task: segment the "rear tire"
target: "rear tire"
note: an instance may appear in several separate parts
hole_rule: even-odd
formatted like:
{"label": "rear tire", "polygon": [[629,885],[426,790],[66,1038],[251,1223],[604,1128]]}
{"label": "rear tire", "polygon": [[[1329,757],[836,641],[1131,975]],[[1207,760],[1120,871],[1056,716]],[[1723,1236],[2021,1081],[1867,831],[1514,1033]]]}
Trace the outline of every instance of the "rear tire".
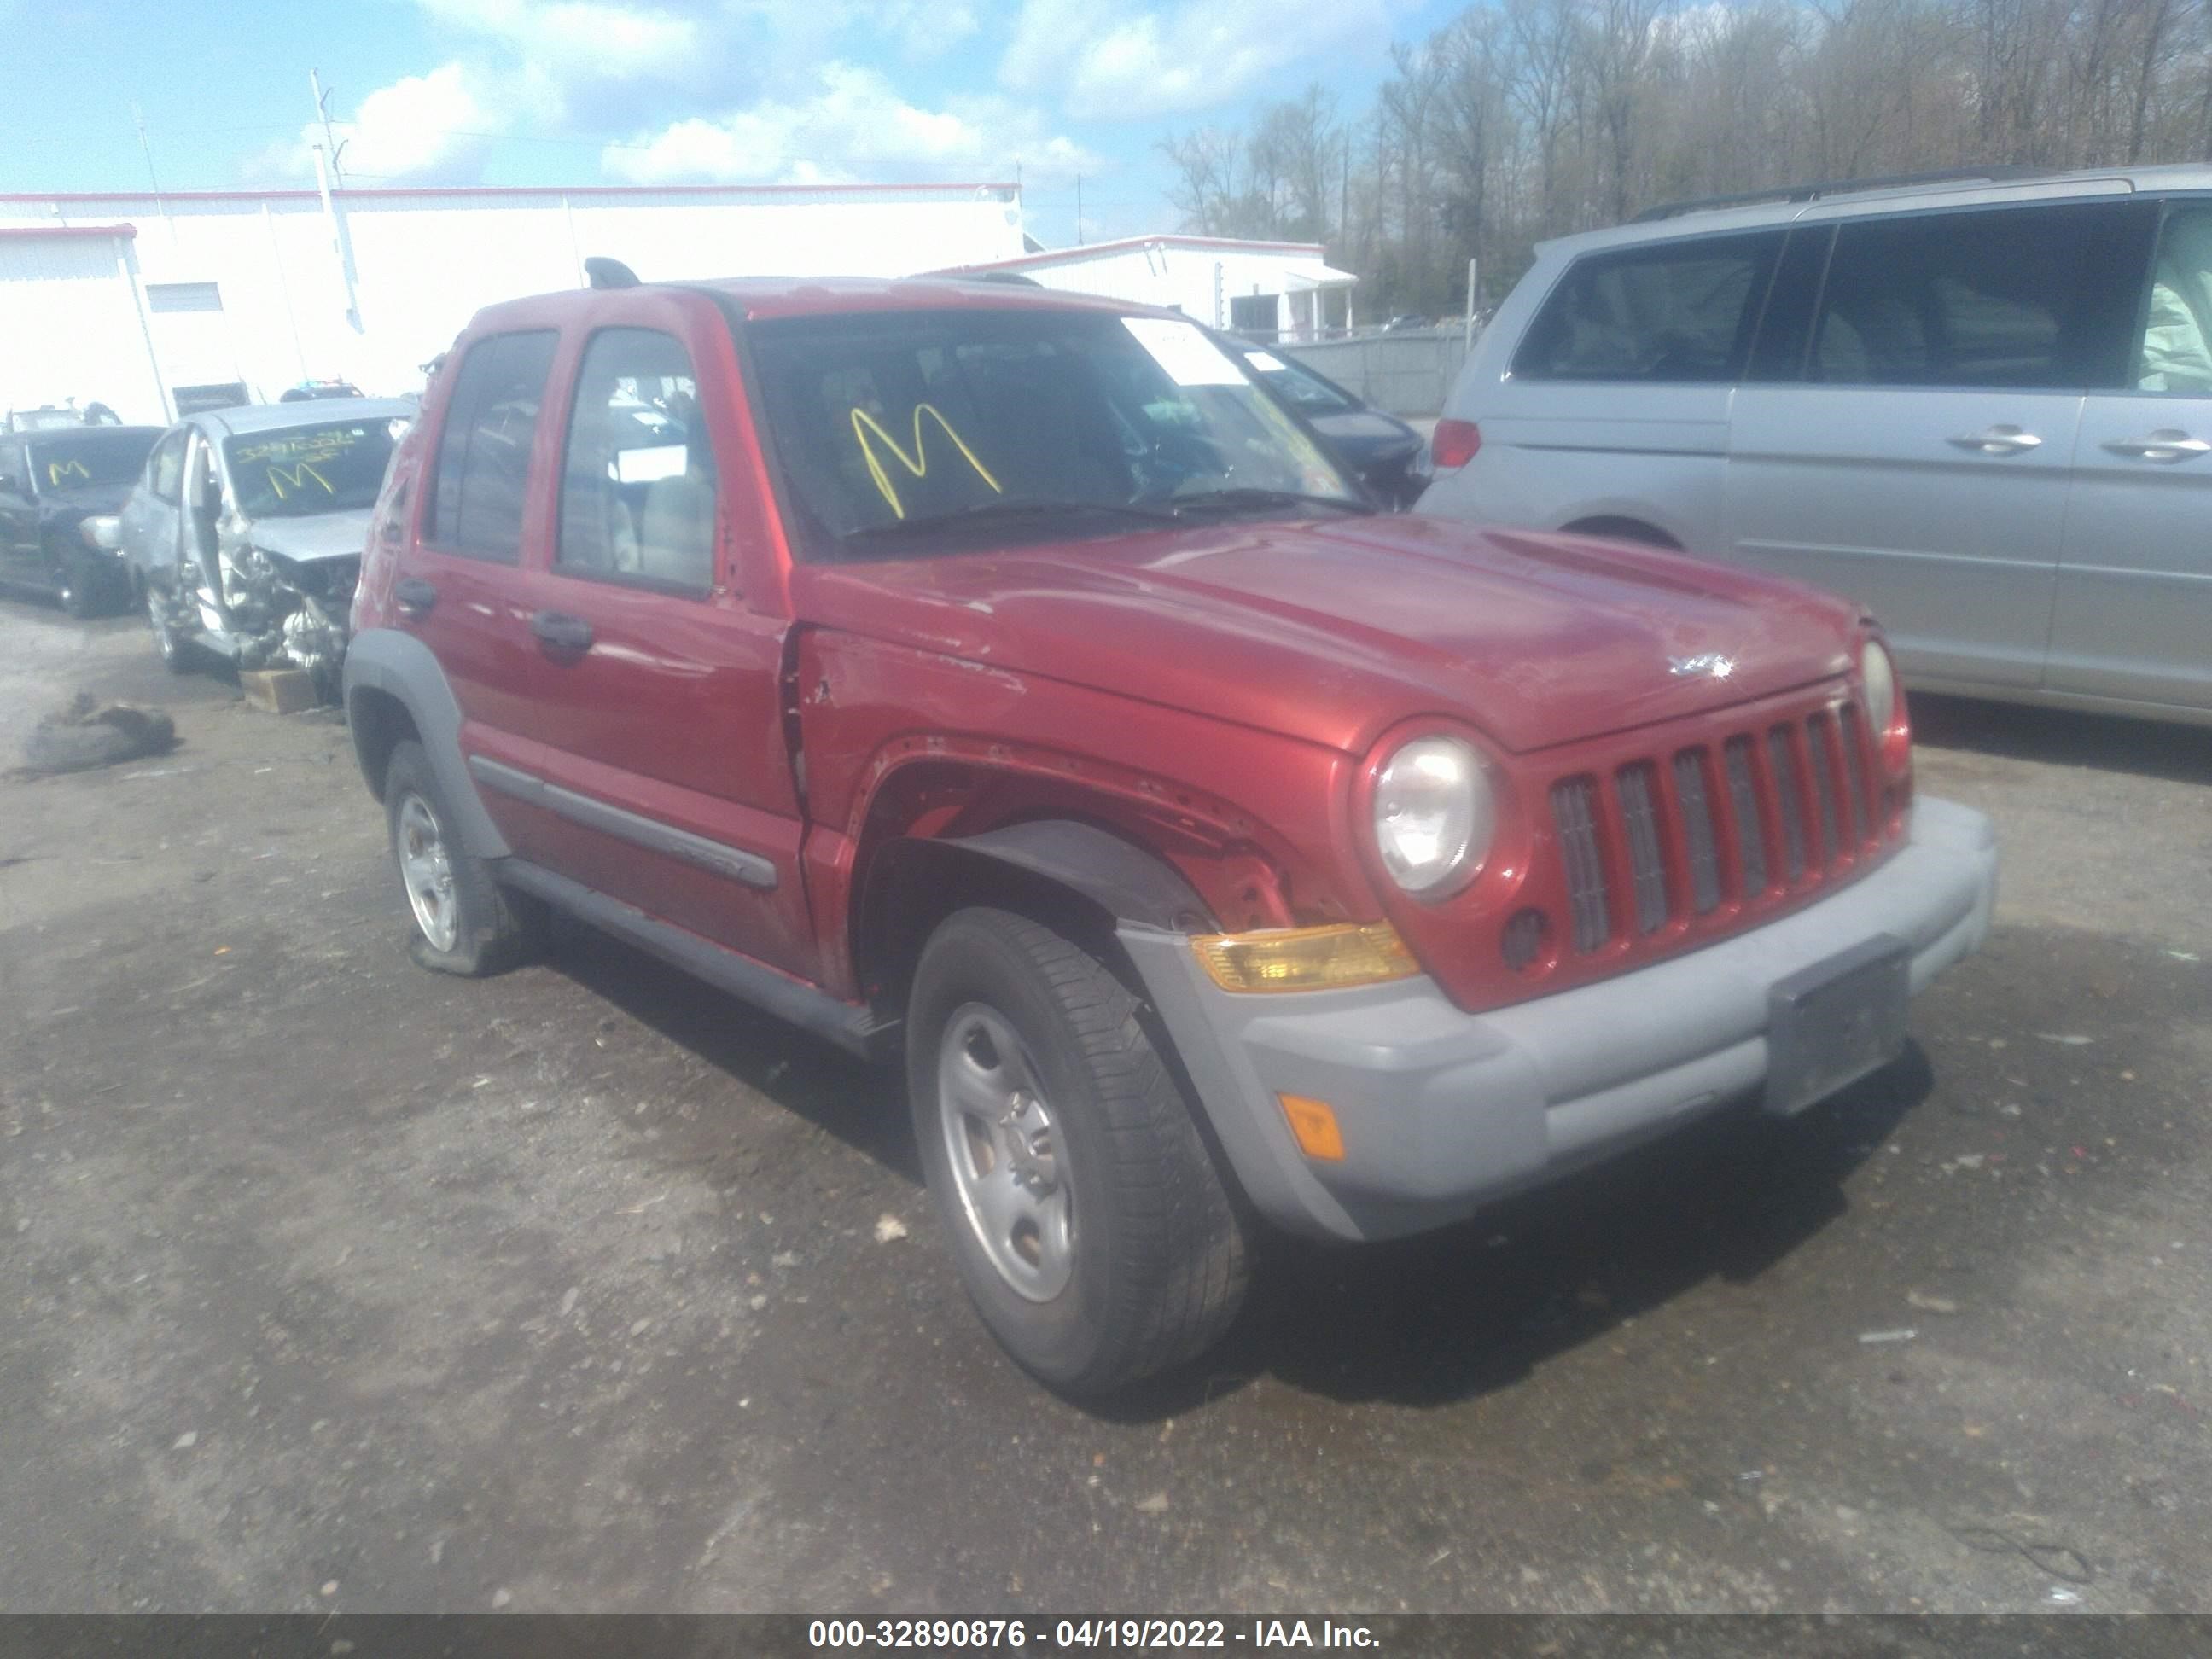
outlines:
{"label": "rear tire", "polygon": [[1144,1028],[1137,1000],[1097,955],[1027,916],[979,907],[954,913],[933,933],[918,964],[907,1020],[908,1088],[922,1163],[965,1287],[986,1325],[1017,1362],[1048,1385],[1072,1395],[1103,1395],[1191,1358],[1224,1334],[1241,1306],[1249,1275],[1243,1227],[1176,1079]]}
{"label": "rear tire", "polygon": [[386,766],[384,794],[394,860],[415,925],[410,950],[417,963],[434,970],[473,978],[496,974],[540,954],[550,930],[550,916],[541,900],[502,888],[493,878],[489,864],[466,853],[453,828],[458,823],[418,741],[404,740],[395,745]]}

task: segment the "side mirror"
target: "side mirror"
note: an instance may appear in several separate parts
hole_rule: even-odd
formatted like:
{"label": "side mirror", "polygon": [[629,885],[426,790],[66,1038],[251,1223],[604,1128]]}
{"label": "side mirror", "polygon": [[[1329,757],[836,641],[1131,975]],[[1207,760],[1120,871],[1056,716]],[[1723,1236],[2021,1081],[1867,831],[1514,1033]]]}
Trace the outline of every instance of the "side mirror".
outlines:
{"label": "side mirror", "polygon": [[119,516],[104,514],[89,517],[81,521],[81,536],[94,550],[110,552],[120,551],[122,544]]}

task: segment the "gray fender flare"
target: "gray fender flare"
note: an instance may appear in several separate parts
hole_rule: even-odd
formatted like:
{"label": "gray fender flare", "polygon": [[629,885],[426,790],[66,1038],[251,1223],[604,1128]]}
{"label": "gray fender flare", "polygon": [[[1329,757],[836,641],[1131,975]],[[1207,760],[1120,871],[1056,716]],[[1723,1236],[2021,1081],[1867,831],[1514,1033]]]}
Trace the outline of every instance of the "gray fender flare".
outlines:
{"label": "gray fender flare", "polygon": [[469,772],[458,739],[462,714],[442,668],[423,641],[398,629],[372,629],[352,636],[343,666],[344,706],[355,732],[356,754],[373,791],[380,788],[380,780],[372,777],[356,714],[357,694],[369,690],[391,695],[409,712],[447,803],[459,821],[456,828],[468,853],[485,860],[508,857],[512,851],[489,817]]}
{"label": "gray fender flare", "polygon": [[[1160,933],[1210,931],[1212,924],[1207,906],[1177,871],[1146,850],[1095,825],[1074,820],[1055,819],[1024,822],[967,837],[895,841],[873,860],[854,908],[855,963],[877,993],[904,998],[903,974],[911,969],[945,889],[963,878],[980,878],[1011,896],[1049,888],[1091,910],[1103,934],[1127,928]],[[878,963],[889,972],[878,978]]]}
{"label": "gray fender flare", "polygon": [[1032,820],[971,836],[949,839],[945,844],[1007,864],[1066,887],[1094,902],[1118,923],[1172,932],[1210,929],[1212,923],[1206,905],[1180,873],[1158,856],[1103,829],[1078,820]]}

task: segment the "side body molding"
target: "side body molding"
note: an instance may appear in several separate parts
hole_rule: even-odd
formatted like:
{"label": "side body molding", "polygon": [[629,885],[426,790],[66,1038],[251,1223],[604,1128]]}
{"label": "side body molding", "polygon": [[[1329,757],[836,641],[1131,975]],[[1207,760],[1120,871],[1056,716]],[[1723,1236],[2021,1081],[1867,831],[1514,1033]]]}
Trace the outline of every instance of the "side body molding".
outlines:
{"label": "side body molding", "polygon": [[675,827],[550,783],[530,773],[480,756],[465,757],[469,771],[483,786],[550,811],[587,829],[684,861],[712,873],[757,889],[774,890],[779,883],[775,865],[759,855]]}
{"label": "side body molding", "polygon": [[389,694],[408,711],[446,797],[460,823],[456,826],[467,852],[487,860],[507,857],[512,852],[487,812],[466,766],[458,738],[462,715],[445,674],[432,652],[422,641],[397,629],[380,628],[356,634],[349,645],[343,668],[343,701],[355,736],[356,755],[372,792],[380,792],[381,779],[372,775],[356,698],[365,690]]}

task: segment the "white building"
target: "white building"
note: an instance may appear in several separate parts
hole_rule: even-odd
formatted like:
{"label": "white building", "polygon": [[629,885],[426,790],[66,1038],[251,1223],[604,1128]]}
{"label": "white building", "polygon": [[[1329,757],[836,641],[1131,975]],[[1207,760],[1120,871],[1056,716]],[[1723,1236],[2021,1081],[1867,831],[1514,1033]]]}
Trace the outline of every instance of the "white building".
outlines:
{"label": "white building", "polygon": [[373,395],[404,393],[421,386],[421,365],[447,347],[475,310],[489,301],[582,284],[586,256],[621,258],[647,280],[785,274],[898,275],[1006,259],[1025,247],[1016,186],[984,185],[402,189],[250,191],[0,195],[0,409],[99,399],[130,422],[164,422],[186,404],[270,399],[307,380],[348,380]]}
{"label": "white building", "polygon": [[1180,234],[1156,234],[967,264],[965,273],[1016,272],[1044,286],[1181,310],[1196,319],[1255,338],[1294,343],[1315,340],[1352,327],[1354,275],[1328,266],[1321,245],[1234,240]]}

